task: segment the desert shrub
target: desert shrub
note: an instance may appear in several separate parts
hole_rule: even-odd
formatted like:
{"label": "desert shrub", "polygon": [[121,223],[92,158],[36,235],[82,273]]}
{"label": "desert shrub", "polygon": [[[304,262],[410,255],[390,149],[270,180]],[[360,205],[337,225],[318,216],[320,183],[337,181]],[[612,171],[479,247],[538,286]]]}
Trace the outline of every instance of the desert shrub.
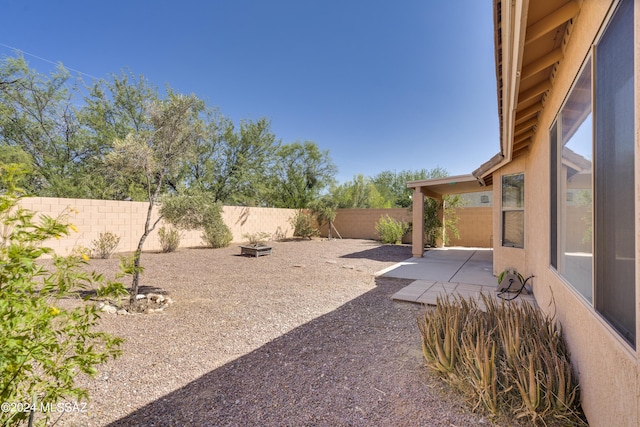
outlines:
{"label": "desert shrub", "polygon": [[258,245],[262,243],[271,237],[271,234],[266,232],[257,232],[253,233],[244,233],[242,236],[248,240],[250,245]]}
{"label": "desert shrub", "polygon": [[385,243],[397,244],[401,243],[403,237],[409,229],[409,224],[403,221],[398,221],[386,215],[381,217],[380,218],[377,224],[376,222],[375,228],[382,242]]}
{"label": "desert shrub", "polygon": [[[66,236],[74,228],[64,215],[58,218],[42,216],[36,221],[35,213],[18,207],[19,196],[9,184],[8,190],[0,194],[0,227],[3,231],[0,241],[0,402],[19,404],[35,402],[39,409],[40,403],[54,405],[59,402],[80,401],[88,399],[88,392],[74,382],[81,374],[96,375],[97,366],[120,354],[121,339],[95,330],[99,315],[93,304],[81,304],[75,308],[64,308],[61,300],[73,298],[79,290],[103,282],[101,275],[86,272],[83,266],[89,258],[85,253],[75,253],[66,257],[58,256],[42,244],[48,239]],[[18,410],[18,406],[3,407],[0,416],[0,426],[16,426],[26,421],[31,413]],[[53,413],[35,411],[37,425],[45,425]],[[52,255],[51,266],[45,269],[36,259],[45,254]],[[124,289],[123,285],[109,282],[101,288]]]}
{"label": "desert shrub", "polygon": [[517,418],[528,417],[533,422],[547,423],[558,420],[575,425],[584,425],[579,399],[577,382],[572,373],[569,354],[560,330],[553,321],[542,314],[539,310],[524,302],[517,304],[496,301],[490,297],[483,295],[483,302],[487,312],[481,310],[476,302],[454,297],[439,298],[435,308],[427,310],[417,321],[421,333],[423,354],[429,367],[443,376],[445,380],[469,396],[474,403],[474,409],[483,408],[494,414],[504,412]]}
{"label": "desert shrub", "polygon": [[299,237],[311,239],[311,238],[319,235],[319,231],[316,226],[314,217],[310,214],[302,211],[298,211],[290,220],[290,222],[294,229],[293,236]]}
{"label": "desert shrub", "polygon": [[201,237],[205,244],[213,248],[220,248],[227,247],[231,242],[233,238],[232,234],[229,228],[224,223],[220,217],[220,220],[211,223],[206,226]]}
{"label": "desert shrub", "polygon": [[162,250],[163,253],[167,253],[176,251],[179,246],[181,237],[180,233],[177,229],[170,227],[164,227],[164,226],[158,229],[158,235]]}
{"label": "desert shrub", "polygon": [[94,258],[106,259],[110,258],[115,251],[120,241],[120,237],[114,233],[106,231],[108,232],[101,233],[97,239],[92,240],[91,253]]}
{"label": "desert shrub", "polygon": [[198,229],[204,230],[201,236],[204,243],[208,246],[215,248],[219,248],[228,246],[234,237],[222,218],[222,206],[219,202],[215,202],[209,194],[200,193],[190,195],[186,194],[167,197],[163,199],[160,212],[164,220],[178,228],[187,230]]}

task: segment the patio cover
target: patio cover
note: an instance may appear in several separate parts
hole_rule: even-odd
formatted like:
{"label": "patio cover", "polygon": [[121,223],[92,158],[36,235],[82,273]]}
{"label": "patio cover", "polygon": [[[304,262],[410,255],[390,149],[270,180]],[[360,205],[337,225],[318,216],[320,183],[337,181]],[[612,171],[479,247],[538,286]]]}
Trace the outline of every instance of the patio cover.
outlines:
{"label": "patio cover", "polygon": [[[412,232],[412,253],[414,257],[422,257],[424,252],[424,197],[426,196],[441,201],[445,195],[487,191],[492,187],[486,185],[486,181],[481,179],[476,178],[473,174],[462,175],[413,181],[407,182],[407,187],[414,189],[413,195],[412,216],[413,227]],[[438,218],[442,223],[444,219],[444,212],[441,208],[438,213]]]}

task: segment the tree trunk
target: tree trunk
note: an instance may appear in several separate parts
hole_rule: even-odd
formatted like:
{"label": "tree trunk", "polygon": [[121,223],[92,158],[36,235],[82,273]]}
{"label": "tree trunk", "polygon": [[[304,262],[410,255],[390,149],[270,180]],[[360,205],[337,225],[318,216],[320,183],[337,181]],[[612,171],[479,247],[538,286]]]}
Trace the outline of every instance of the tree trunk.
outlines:
{"label": "tree trunk", "polygon": [[150,233],[154,229],[161,219],[161,216],[150,226],[154,203],[156,198],[154,195],[153,200],[150,200],[146,218],[144,232],[140,239],[136,250],[134,254],[133,263],[134,265],[132,277],[132,283],[130,293],[130,304],[134,304],[136,301],[136,297],[138,293],[139,286],[140,264],[141,255],[143,246],[146,239]]}

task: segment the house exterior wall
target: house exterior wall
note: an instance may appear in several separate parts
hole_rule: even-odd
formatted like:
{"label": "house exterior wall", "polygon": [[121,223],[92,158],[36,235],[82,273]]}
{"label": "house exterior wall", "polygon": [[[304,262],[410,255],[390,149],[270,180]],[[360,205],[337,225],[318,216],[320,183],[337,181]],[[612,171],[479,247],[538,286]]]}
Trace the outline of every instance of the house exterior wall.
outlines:
{"label": "house exterior wall", "polygon": [[[549,130],[583,63],[614,1],[588,1],[583,2],[563,59],[545,103],[534,140],[527,155],[520,157],[494,173],[494,273],[498,273],[506,267],[514,266],[525,275],[534,274],[533,290],[540,309],[557,320],[561,326],[571,353],[572,364],[580,382],[582,405],[591,426],[640,426],[640,368],[637,351],[625,342],[578,292],[574,291],[550,266],[550,151]],[[525,250],[503,248],[499,245],[501,225],[499,184],[501,175],[525,171]],[[639,248],[640,218],[638,211],[640,204],[639,190],[640,116],[640,5],[636,0],[635,15],[635,97],[636,221],[636,312],[640,314]],[[581,213],[576,210],[574,219],[579,220]],[[636,326],[640,317],[636,314]]]}
{"label": "house exterior wall", "polygon": [[[116,252],[130,252],[135,250],[143,231],[149,203],[141,202],[77,199],[34,197],[21,199],[20,207],[55,218],[65,212],[70,222],[78,229],[77,233],[72,232],[68,238],[52,239],[46,242],[46,246],[51,247],[59,256],[68,254],[77,246],[91,248],[93,240],[98,238],[101,232],[111,232],[121,237]],[[293,237],[293,229],[289,221],[296,213],[296,209],[282,209],[250,207],[223,206],[222,217],[225,223],[231,230],[234,242],[242,242],[248,240],[242,236],[246,233],[267,232],[275,238]],[[202,246],[201,231],[183,231],[180,247],[193,247]],[[144,250],[153,251],[160,250],[161,246],[157,231],[164,224],[161,222],[145,241]],[[154,209],[152,221],[157,218],[157,209]]]}

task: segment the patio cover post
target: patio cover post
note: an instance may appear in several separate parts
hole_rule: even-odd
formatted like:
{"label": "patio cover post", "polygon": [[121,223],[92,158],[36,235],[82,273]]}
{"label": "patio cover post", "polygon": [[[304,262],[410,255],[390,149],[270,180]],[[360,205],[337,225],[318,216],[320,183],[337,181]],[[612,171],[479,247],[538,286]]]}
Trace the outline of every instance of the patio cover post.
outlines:
{"label": "patio cover post", "polygon": [[424,249],[424,195],[422,192],[421,187],[415,187],[412,198],[412,253],[414,257],[423,257]]}
{"label": "patio cover post", "polygon": [[437,211],[437,218],[442,226],[440,231],[440,235],[436,239],[436,247],[444,247],[446,230],[444,212],[445,214],[445,204],[446,202],[443,197],[437,200],[439,201],[441,207]]}

